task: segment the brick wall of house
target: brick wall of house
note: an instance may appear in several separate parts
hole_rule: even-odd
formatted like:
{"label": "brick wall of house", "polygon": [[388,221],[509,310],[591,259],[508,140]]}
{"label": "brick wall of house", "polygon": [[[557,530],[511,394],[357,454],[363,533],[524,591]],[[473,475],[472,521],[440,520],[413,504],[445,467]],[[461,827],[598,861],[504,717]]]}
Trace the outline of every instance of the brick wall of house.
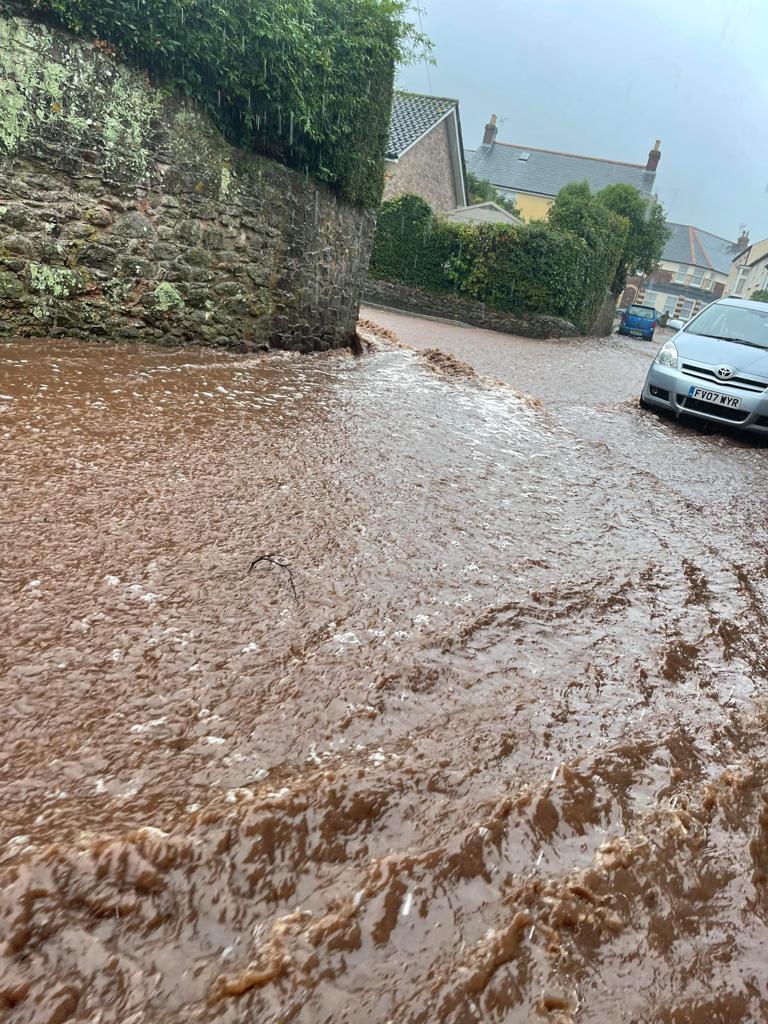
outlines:
{"label": "brick wall of house", "polygon": [[462,198],[457,195],[450,150],[448,122],[444,120],[400,158],[397,163],[388,161],[385,168],[385,182],[384,199],[388,200],[404,194],[415,194],[426,200],[435,211],[448,212],[462,204]]}

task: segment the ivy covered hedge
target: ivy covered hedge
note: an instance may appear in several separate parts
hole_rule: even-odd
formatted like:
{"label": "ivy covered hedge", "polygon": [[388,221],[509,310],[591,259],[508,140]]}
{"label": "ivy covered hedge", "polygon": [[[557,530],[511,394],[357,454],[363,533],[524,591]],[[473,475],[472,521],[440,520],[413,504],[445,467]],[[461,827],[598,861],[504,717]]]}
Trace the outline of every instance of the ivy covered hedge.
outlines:
{"label": "ivy covered hedge", "polygon": [[415,196],[401,196],[381,206],[370,272],[372,277],[417,287],[434,292],[453,292],[482,302],[501,312],[556,315],[570,320],[586,333],[594,323],[616,271],[626,239],[626,224],[609,214],[600,231],[595,231],[588,241],[568,231],[561,231],[541,222],[517,226],[501,224],[459,224],[439,218],[423,200]]}
{"label": "ivy covered hedge", "polygon": [[415,38],[403,14],[408,4],[399,0],[0,0],[0,11],[39,18],[112,46],[119,56],[148,71],[154,80],[181,90],[208,111],[233,143],[255,150],[335,186],[350,201],[370,207],[378,205],[383,187],[383,161],[391,104],[394,66]]}

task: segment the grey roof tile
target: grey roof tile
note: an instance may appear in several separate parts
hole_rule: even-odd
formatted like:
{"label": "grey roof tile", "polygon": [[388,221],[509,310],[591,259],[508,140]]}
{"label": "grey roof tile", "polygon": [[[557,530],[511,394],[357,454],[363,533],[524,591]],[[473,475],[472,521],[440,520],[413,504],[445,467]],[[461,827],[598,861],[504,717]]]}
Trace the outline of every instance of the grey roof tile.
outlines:
{"label": "grey roof tile", "polygon": [[[648,171],[645,166],[543,150],[497,142],[490,146],[482,145],[476,150],[467,153],[469,171],[501,188],[550,196],[555,196],[565,184],[586,180],[594,193],[617,182],[635,186],[643,195],[651,196],[655,179],[655,172]],[[526,153],[530,154],[526,159],[520,159]]]}
{"label": "grey roof tile", "polygon": [[387,159],[396,159],[435,125],[451,109],[458,106],[458,101],[453,99],[396,91],[394,95],[386,155]]}
{"label": "grey roof tile", "polygon": [[663,259],[673,262],[714,270],[726,275],[730,272],[732,260],[738,253],[739,246],[735,243],[688,225],[667,222],[667,227],[673,232],[664,249]]}

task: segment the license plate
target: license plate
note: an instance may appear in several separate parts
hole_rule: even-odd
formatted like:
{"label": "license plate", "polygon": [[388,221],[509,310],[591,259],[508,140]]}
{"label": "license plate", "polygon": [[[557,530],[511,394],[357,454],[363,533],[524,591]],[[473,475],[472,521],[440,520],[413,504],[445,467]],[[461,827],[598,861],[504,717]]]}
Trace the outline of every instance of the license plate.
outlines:
{"label": "license plate", "polygon": [[742,401],[738,398],[692,385],[689,389],[688,396],[697,400],[706,402],[735,409],[739,409]]}
{"label": "license plate", "polygon": [[642,330],[633,329],[629,332],[633,335],[640,336],[644,335],[643,334]]}

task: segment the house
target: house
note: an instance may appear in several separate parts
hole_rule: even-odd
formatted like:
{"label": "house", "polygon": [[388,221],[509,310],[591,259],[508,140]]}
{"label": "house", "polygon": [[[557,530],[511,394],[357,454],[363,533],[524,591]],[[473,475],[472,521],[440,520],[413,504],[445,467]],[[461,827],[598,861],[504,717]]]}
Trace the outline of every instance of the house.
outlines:
{"label": "house", "polygon": [[748,245],[748,236],[744,233],[736,243],[690,225],[667,223],[671,235],[665,246],[658,269],[648,278],[629,278],[622,300],[623,305],[635,302],[655,306],[660,315],[665,313],[683,320],[688,320],[706,305],[725,294],[734,256]]}
{"label": "house", "polygon": [[404,194],[413,194],[422,197],[436,212],[448,212],[468,205],[469,200],[466,179],[466,171],[458,100],[395,91],[386,154],[384,199],[389,200]]}
{"label": "house", "polygon": [[479,178],[490,182],[504,195],[514,200],[525,221],[544,219],[560,189],[569,183],[587,181],[592,191],[596,192],[612,184],[623,183],[633,185],[645,196],[650,197],[653,192],[657,168],[661,159],[660,142],[650,151],[646,164],[635,164],[541,149],[530,146],[514,145],[497,142],[498,129],[497,118],[494,114],[485,129],[483,141],[479,148],[465,153],[468,170]]}
{"label": "house", "polygon": [[740,248],[733,261],[726,288],[727,294],[750,299],[755,291],[768,291],[768,239],[760,242]]}
{"label": "house", "polygon": [[461,207],[446,214],[446,219],[461,223],[501,223],[509,225],[520,225],[523,220],[493,202],[488,201],[465,207]]}

